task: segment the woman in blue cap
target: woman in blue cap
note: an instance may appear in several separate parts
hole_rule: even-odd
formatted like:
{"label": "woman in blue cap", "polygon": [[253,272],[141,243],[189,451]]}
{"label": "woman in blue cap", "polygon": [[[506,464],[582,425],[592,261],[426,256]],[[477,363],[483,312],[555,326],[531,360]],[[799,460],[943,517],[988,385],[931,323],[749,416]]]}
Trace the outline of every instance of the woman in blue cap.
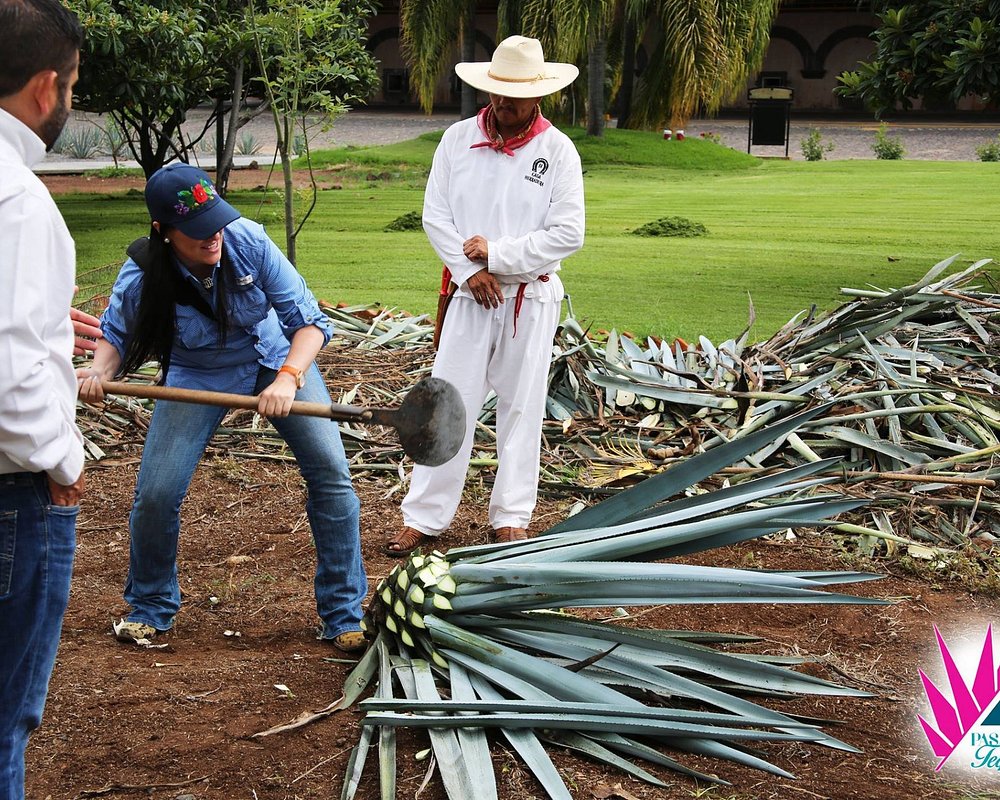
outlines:
{"label": "woman in blue cap", "polygon": [[[162,384],[259,396],[258,413],[268,417],[294,453],[308,489],[306,509],[316,548],[315,595],[322,626],[320,637],[348,652],[364,649],[359,622],[367,584],[360,551],[359,507],[337,425],[327,420],[288,414],[294,399],[330,403],[330,397],[314,359],[333,334],[331,324],[302,278],[258,224],[245,219],[219,195],[206,172],[177,162],[160,169],[148,181],[144,195],[152,222],[149,237],[134,242],[114,286],[91,367],[76,370],[82,400],[93,403],[103,401],[101,382],[133,371],[148,360],[159,360]],[[176,561],[181,505],[196,467],[226,410],[220,408],[161,400],[156,403],[144,447],[130,519],[130,561],[124,596],[132,611],[112,627],[119,641],[143,642],[172,627],[181,600]]]}

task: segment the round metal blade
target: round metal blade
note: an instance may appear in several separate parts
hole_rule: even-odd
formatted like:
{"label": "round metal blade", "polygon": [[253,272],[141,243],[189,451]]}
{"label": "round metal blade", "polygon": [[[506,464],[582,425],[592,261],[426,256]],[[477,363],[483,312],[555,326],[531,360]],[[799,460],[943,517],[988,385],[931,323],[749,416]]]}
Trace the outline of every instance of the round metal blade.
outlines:
{"label": "round metal blade", "polygon": [[465,409],[458,391],[451,383],[439,378],[425,377],[413,387],[397,410],[393,412],[392,424],[396,429],[404,451],[417,463],[429,466],[438,466],[450,460],[460,449],[465,436],[466,420]]}

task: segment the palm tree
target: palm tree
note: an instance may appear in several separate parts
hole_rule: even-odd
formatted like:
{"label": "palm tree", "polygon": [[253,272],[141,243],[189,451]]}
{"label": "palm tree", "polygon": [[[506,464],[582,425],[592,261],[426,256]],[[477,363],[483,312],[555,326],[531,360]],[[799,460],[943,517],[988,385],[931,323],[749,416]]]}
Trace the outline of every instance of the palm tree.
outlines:
{"label": "palm tree", "polygon": [[[522,0],[503,0],[498,5],[498,39],[515,32],[540,39],[548,59],[586,64],[588,135],[600,136],[603,130],[610,51],[615,53],[614,72],[631,63],[638,43],[648,38],[656,43],[632,102],[632,68],[621,69],[621,91],[629,102],[625,108],[628,127],[659,127],[664,121],[681,128],[685,120],[700,109],[712,113],[739,91],[762,63],[769,41],[769,32],[781,0]],[[404,52],[411,67],[412,82],[425,111],[431,111],[435,85],[446,64],[457,31],[462,31],[463,60],[473,60],[475,0],[402,0],[401,13]],[[463,117],[474,113],[474,90],[463,85]]]}
{"label": "palm tree", "polygon": [[609,41],[618,4],[615,0],[525,0],[522,16],[524,34],[538,38],[542,43],[547,59],[577,63],[586,57],[587,95],[587,135],[602,136],[604,127],[605,107],[605,87],[607,75]]}
{"label": "palm tree", "polygon": [[[656,42],[636,91],[633,106],[627,110],[628,127],[659,127],[665,122],[676,128],[698,111],[714,112],[743,88],[762,63],[770,40],[770,31],[781,0],[624,0],[626,18],[636,26],[635,43],[647,38]],[[623,83],[630,82],[633,76],[627,73],[622,76]]]}
{"label": "palm tree", "polygon": [[[400,10],[403,52],[411,71],[411,83],[425,112],[430,113],[433,107],[434,91],[438,80],[444,70],[456,40],[456,31],[460,33],[461,61],[473,61],[475,57],[475,26],[476,0],[445,0],[441,3],[430,0],[402,0]],[[498,39],[513,33],[519,33],[519,17],[517,0],[500,0],[497,7]],[[477,108],[475,88],[463,83],[461,89],[461,117],[466,118],[475,115]]]}

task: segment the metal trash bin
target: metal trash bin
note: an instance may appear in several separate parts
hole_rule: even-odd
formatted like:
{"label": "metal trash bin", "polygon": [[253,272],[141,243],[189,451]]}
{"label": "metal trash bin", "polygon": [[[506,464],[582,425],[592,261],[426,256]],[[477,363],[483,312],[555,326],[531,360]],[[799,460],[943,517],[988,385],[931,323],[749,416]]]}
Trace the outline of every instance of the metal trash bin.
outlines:
{"label": "metal trash bin", "polygon": [[749,90],[748,95],[750,114],[748,137],[748,154],[753,145],[764,146],[784,146],[786,159],[789,152],[790,124],[790,112],[793,96],[793,89],[786,87],[758,87]]}

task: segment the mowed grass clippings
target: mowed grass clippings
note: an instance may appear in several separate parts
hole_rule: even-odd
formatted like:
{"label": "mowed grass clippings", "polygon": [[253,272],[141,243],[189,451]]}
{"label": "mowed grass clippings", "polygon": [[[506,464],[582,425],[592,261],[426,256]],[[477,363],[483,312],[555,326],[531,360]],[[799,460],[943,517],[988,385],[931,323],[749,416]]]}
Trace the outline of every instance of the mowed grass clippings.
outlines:
{"label": "mowed grass clippings", "polygon": [[[690,339],[702,334],[716,341],[735,335],[745,326],[751,297],[756,311],[755,339],[766,338],[795,314],[814,305],[827,310],[842,302],[840,287],[894,287],[911,283],[939,259],[962,252],[957,267],[981,258],[1000,258],[995,232],[1000,222],[995,186],[1000,185],[1000,164],[976,162],[854,161],[794,162],[760,160],[704,140],[664,141],[652,133],[610,131],[606,142],[592,142],[573,130],[584,163],[588,237],[582,251],[565,262],[562,277],[578,319],[597,328]],[[329,302],[377,303],[418,314],[435,312],[441,265],[422,231],[383,231],[394,219],[422,208],[423,183],[439,134],[426,134],[416,139],[386,147],[340,149],[313,154],[321,190],[316,210],[299,239],[299,268],[316,294]],[[57,198],[77,243],[80,272],[120,260],[126,244],[148,229],[142,197],[73,195]],[[269,191],[232,191],[229,200],[247,216],[264,222],[278,245],[283,245],[280,196],[272,185]],[[692,239],[631,236],[630,231],[648,222],[676,214],[706,226],[712,235]],[[629,166],[612,162],[631,158]]]}

